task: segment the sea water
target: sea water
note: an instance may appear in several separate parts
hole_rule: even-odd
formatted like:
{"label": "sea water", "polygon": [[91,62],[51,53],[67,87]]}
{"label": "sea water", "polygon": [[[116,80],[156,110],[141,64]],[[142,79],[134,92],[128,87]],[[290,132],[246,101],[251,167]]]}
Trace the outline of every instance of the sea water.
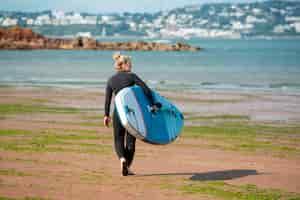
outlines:
{"label": "sea water", "polygon": [[[190,91],[209,90],[262,91],[267,91],[300,92],[300,39],[275,39],[271,40],[261,39],[242,39],[238,40],[212,39],[193,39],[184,41],[193,46],[198,46],[204,49],[198,52],[180,52],[128,51],[121,52],[132,57],[133,71],[139,75],[150,87],[163,90],[173,90],[177,91],[186,90]],[[113,51],[75,50],[22,50],[10,51],[2,50],[0,53],[0,85],[33,86],[83,87],[98,88],[104,88],[108,78],[114,73],[114,64],[112,58]],[[170,44],[176,42],[175,40],[169,40]]]}

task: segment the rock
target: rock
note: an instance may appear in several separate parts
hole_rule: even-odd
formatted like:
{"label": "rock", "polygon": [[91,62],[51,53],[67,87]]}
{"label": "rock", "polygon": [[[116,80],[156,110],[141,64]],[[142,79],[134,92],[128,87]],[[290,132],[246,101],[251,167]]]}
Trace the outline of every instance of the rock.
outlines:
{"label": "rock", "polygon": [[31,29],[23,28],[17,26],[12,28],[4,29],[0,29],[0,49],[83,49],[106,50],[115,50],[138,51],[198,51],[201,49],[197,47],[191,47],[190,45],[180,42],[178,42],[174,45],[162,43],[151,43],[143,41],[121,42],[99,42],[92,38],[88,37],[78,37],[74,39],[47,38],[39,34],[32,31]]}
{"label": "rock", "polygon": [[12,39],[15,41],[24,40],[31,41],[37,39],[44,38],[43,36],[34,32],[30,29],[25,28],[21,28],[18,26],[16,26],[9,29],[1,29],[0,32],[0,38],[8,39]]}
{"label": "rock", "polygon": [[83,46],[84,49],[96,49],[97,47],[97,41],[95,39],[87,37],[83,37],[85,38],[82,38]]}
{"label": "rock", "polygon": [[94,39],[87,37],[78,37],[74,39],[73,39],[70,45],[73,47],[71,48],[79,49],[83,48],[84,49],[97,49],[97,41]]}

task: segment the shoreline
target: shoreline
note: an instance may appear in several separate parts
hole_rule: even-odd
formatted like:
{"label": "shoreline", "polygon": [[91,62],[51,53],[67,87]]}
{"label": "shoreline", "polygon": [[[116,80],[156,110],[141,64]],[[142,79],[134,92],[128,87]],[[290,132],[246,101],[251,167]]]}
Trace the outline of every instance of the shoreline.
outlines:
{"label": "shoreline", "polygon": [[[156,90],[163,96],[164,96],[170,100],[184,113],[188,116],[199,117],[213,117],[220,118],[220,116],[232,116],[232,118],[236,120],[236,116],[241,116],[241,118],[248,119],[249,122],[262,123],[269,123],[274,124],[278,123],[283,124],[290,124],[300,123],[300,95],[280,92],[254,92],[232,91],[211,91],[213,90],[192,92],[186,91],[182,92],[174,91]],[[104,102],[105,88],[74,87],[70,88],[66,87],[48,86],[22,86],[0,85],[0,89],[2,93],[0,96],[12,98],[12,101],[20,95],[22,98],[22,93],[26,93],[26,96],[35,96],[37,95],[43,97],[44,101],[56,101],[54,97],[48,96],[47,92],[55,94],[62,92],[70,93],[71,96],[63,100],[62,106],[80,107],[87,107],[95,109],[103,109]],[[187,123],[198,125],[203,122],[195,120]],[[83,102],[77,99],[78,96],[82,96],[87,100]],[[72,94],[76,97],[72,100]],[[15,94],[9,97],[10,93]]]}
{"label": "shoreline", "polygon": [[[279,95],[300,95],[300,89],[286,89],[285,86],[281,87],[271,88],[268,87],[264,88],[241,88],[218,88],[220,87],[212,88],[214,87],[208,88],[204,88],[206,87],[195,89],[183,88],[179,88],[171,87],[167,89],[166,87],[156,86],[152,85],[147,82],[149,84],[150,88],[156,90],[160,92],[170,93],[183,92],[187,94],[216,93],[222,93],[245,94],[258,94],[263,95],[267,94],[272,95],[270,94]],[[12,83],[8,83],[0,82],[0,89],[1,87],[36,88],[54,88],[67,89],[90,90],[105,90],[105,85],[99,85],[77,84],[36,84]]]}

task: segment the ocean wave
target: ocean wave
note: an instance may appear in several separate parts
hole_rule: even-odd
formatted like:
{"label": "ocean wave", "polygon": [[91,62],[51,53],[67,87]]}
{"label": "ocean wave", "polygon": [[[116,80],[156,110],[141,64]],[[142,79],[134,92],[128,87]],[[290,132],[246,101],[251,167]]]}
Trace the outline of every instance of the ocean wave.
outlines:
{"label": "ocean wave", "polygon": [[300,83],[279,83],[275,84],[270,84],[269,87],[272,88],[300,88]]}
{"label": "ocean wave", "polygon": [[15,85],[13,84],[20,85],[76,85],[80,86],[80,85],[84,86],[86,85],[97,86],[101,86],[106,84],[106,80],[101,80],[81,79],[47,79],[33,78],[21,80],[16,80],[7,77],[0,80],[0,84],[10,84]]}
{"label": "ocean wave", "polygon": [[265,84],[237,84],[229,83],[209,82],[205,82],[195,83],[183,82],[169,81],[165,80],[159,81],[155,81],[151,80],[153,81],[149,81],[149,84],[156,88],[163,89],[168,89],[172,90],[177,89],[184,89],[197,90],[206,89],[219,90],[217,89],[224,90],[294,90],[300,90],[300,84],[296,83],[287,83]]}
{"label": "ocean wave", "polygon": [[[150,87],[158,89],[169,90],[188,90],[195,91],[204,89],[215,90],[283,90],[281,91],[290,90],[295,90],[300,91],[300,83],[282,83],[260,84],[243,84],[245,83],[237,84],[231,83],[209,82],[189,82],[185,81],[163,80],[148,80],[147,83]],[[72,79],[68,78],[54,79],[50,79],[32,78],[20,80],[16,80],[11,77],[5,77],[0,80],[0,85],[13,85],[48,86],[65,86],[70,87],[74,86],[83,87],[105,87],[107,80],[85,79]]]}

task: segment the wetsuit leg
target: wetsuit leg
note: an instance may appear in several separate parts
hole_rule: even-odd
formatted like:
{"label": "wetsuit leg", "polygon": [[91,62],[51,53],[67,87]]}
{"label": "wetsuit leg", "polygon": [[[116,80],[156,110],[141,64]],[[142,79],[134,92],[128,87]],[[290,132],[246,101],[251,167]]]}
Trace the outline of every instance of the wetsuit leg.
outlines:
{"label": "wetsuit leg", "polygon": [[114,138],[114,142],[115,150],[119,159],[123,157],[125,158],[125,135],[126,131],[124,127],[122,125],[119,118],[118,114],[115,109],[113,116],[113,120]]}
{"label": "wetsuit leg", "polygon": [[135,149],[136,138],[127,132],[126,133],[126,141],[125,154],[128,166],[130,166],[132,163],[134,157]]}

